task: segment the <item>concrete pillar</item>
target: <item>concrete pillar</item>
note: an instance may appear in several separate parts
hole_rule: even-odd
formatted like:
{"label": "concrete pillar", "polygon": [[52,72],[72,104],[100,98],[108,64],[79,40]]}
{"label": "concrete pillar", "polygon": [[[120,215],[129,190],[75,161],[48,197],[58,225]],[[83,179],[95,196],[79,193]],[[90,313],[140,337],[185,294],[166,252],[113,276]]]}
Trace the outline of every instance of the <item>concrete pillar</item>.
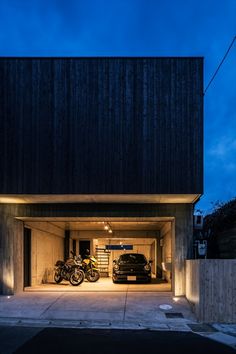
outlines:
{"label": "concrete pillar", "polygon": [[23,223],[17,220],[11,215],[6,212],[2,209],[0,212],[0,294],[5,295],[11,295],[15,293],[23,290]]}
{"label": "concrete pillar", "polygon": [[65,230],[64,246],[64,259],[65,261],[69,258],[70,254],[69,255],[70,249],[70,230]]}
{"label": "concrete pillar", "polygon": [[173,258],[172,262],[174,265],[173,280],[174,290],[174,294],[177,296],[185,295],[186,291],[185,287],[186,285],[186,279],[185,261],[192,258],[193,246],[192,244],[193,240],[193,214],[192,205],[186,205],[186,209],[180,208],[182,209],[176,211],[175,226],[173,232],[174,232],[173,243],[172,242]]}
{"label": "concrete pillar", "polygon": [[14,294],[14,277],[13,246],[11,228],[11,217],[6,214],[1,213],[0,216],[0,294],[5,295],[10,295]]}
{"label": "concrete pillar", "polygon": [[7,295],[12,295],[14,292],[14,283],[13,250],[13,242],[11,242],[12,235],[11,234],[11,218],[6,214],[1,213],[0,216],[0,294]]}

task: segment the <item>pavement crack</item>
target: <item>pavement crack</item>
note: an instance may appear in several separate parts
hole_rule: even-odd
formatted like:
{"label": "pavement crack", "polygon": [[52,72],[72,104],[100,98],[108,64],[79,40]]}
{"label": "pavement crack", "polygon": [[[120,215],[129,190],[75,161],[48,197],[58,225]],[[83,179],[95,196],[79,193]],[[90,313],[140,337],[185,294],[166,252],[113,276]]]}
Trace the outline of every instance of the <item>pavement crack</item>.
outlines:
{"label": "pavement crack", "polygon": [[40,317],[39,315],[40,319],[43,319],[44,314],[52,307],[54,306],[54,303],[55,305],[57,301],[60,300],[63,295],[63,293],[61,294],[55,299],[56,300],[49,304],[49,305],[40,315]]}
{"label": "pavement crack", "polygon": [[125,298],[124,310],[123,317],[123,322],[124,324],[126,313],[127,304],[128,290],[128,286],[127,288]]}

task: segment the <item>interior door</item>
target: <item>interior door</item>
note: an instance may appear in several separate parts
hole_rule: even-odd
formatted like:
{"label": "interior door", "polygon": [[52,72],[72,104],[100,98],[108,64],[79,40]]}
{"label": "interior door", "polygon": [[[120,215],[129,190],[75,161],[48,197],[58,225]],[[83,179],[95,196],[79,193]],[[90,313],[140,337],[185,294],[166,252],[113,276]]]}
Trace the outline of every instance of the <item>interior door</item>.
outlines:
{"label": "interior door", "polygon": [[88,249],[90,254],[91,249],[90,251],[90,241],[86,240],[80,240],[79,243],[79,253],[82,257],[83,259],[86,254],[86,250]]}

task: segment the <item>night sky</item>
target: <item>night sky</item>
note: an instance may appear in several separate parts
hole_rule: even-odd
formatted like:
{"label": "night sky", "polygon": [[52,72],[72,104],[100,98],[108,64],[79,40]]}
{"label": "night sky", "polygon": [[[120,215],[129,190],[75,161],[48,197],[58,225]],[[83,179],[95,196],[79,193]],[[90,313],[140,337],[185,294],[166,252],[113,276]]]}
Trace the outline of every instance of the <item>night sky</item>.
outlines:
{"label": "night sky", "polygon": [[[0,56],[205,56],[205,72],[204,81],[206,86],[229,46],[236,33],[236,0],[200,0],[196,1],[180,0],[93,0],[89,1],[73,0],[0,0]],[[214,202],[219,201],[226,201],[236,196],[236,40],[225,62],[205,96],[205,194],[197,206],[206,213],[210,211]]]}

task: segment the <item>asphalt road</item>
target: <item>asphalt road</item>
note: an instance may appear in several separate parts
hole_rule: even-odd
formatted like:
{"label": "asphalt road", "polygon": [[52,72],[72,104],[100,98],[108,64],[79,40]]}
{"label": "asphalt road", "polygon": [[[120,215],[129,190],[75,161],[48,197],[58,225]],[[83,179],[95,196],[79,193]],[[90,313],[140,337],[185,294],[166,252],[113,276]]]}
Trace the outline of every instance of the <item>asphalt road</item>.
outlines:
{"label": "asphalt road", "polygon": [[95,354],[144,354],[148,352],[150,354],[154,353],[173,354],[198,354],[202,352],[210,354],[236,354],[235,350],[227,346],[190,332],[155,331],[139,330],[81,329],[51,328],[17,327],[2,327],[0,329],[0,354],[8,354],[12,353],[21,354],[45,354],[49,353],[66,354],[70,353]]}

